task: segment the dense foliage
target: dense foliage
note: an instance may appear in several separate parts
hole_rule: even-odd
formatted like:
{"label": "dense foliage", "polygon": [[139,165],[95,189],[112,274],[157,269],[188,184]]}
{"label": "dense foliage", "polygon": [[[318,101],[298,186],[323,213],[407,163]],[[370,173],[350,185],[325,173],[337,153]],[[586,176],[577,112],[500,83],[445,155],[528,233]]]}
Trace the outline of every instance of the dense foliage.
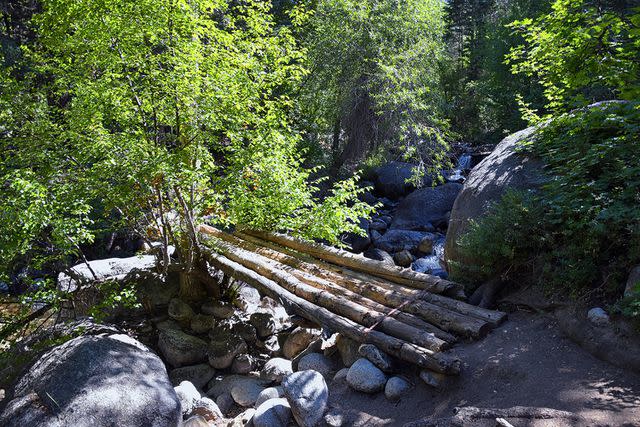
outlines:
{"label": "dense foliage", "polygon": [[640,94],[640,14],[637,3],[624,1],[556,0],[552,6],[552,11],[536,19],[529,18],[512,23],[511,27],[523,35],[525,43],[513,49],[508,58],[514,72],[536,78],[544,87],[544,94],[548,101],[548,107],[555,112],[563,112],[597,101],[611,99],[637,99]]}
{"label": "dense foliage", "polygon": [[462,241],[466,254],[478,261],[476,280],[501,274],[508,278],[537,282],[557,291],[584,295],[595,290],[602,296],[620,295],[629,270],[640,263],[640,159],[638,155],[638,142],[640,138],[640,104],[616,102],[579,110],[559,116],[543,126],[537,134],[520,149],[544,161],[548,181],[538,194],[509,193],[492,210],[488,216],[475,224]]}
{"label": "dense foliage", "polygon": [[439,65],[444,53],[443,33],[444,27],[442,2],[438,0],[386,0],[380,1],[320,0],[314,10],[303,39],[308,52],[309,74],[301,85],[301,114],[309,140],[330,154],[337,165],[360,160],[380,150],[395,156],[423,160],[426,167],[441,164],[446,146],[446,126],[442,119],[442,99],[440,87]]}
{"label": "dense foliage", "polygon": [[[357,192],[353,180],[337,184],[332,196],[324,202],[318,200],[296,148],[299,137],[288,121],[290,87],[304,75],[303,57],[290,30],[275,25],[267,3],[256,1],[239,3],[213,0],[73,1],[45,0],[33,21],[34,39],[22,46],[22,59],[1,70],[0,88],[0,217],[6,226],[0,237],[0,267],[4,275],[16,260],[28,256],[31,268],[39,268],[46,262],[49,270],[59,270],[76,257],[82,258],[81,245],[92,241],[102,228],[130,227],[149,240],[161,240],[165,249],[171,244],[178,246],[177,257],[188,272],[195,267],[198,238],[195,228],[204,218],[225,225],[286,229],[306,237],[320,237],[336,242],[338,232],[354,230],[356,219],[371,209],[356,200]],[[164,266],[169,263],[168,251],[164,250]]]}

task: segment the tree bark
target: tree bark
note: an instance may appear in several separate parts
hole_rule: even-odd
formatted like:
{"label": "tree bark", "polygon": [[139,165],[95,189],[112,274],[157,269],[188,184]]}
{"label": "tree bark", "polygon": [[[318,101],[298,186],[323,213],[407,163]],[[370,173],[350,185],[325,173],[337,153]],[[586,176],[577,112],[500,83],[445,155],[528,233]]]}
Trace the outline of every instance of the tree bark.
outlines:
{"label": "tree bark", "polygon": [[386,266],[376,261],[339,249],[316,243],[306,242],[300,239],[281,234],[263,232],[252,230],[244,230],[245,233],[295,250],[303,252],[325,261],[383,278],[396,283],[438,294],[443,294],[455,297],[460,297],[464,295],[462,286],[456,283],[442,279],[436,276],[419,273],[399,267]]}
{"label": "tree bark", "polygon": [[203,254],[212,265],[228,274],[233,276],[252,285],[265,294],[280,302],[291,312],[306,318],[316,323],[325,325],[353,340],[362,343],[367,342],[378,346],[382,351],[407,362],[445,374],[459,374],[461,365],[460,360],[448,354],[432,352],[399,339],[365,327],[335,314],[304,299],[299,297],[280,286],[275,282],[221,255],[206,251]]}

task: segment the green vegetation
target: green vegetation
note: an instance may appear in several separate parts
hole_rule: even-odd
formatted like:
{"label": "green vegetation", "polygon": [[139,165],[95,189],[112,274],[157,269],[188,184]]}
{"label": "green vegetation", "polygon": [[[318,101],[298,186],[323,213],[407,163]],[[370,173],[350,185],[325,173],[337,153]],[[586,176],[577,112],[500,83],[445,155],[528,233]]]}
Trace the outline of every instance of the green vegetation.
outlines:
{"label": "green vegetation", "polygon": [[[58,303],[52,284],[57,273],[87,259],[86,249],[107,233],[126,229],[148,242],[161,242],[163,274],[173,262],[182,268],[181,291],[184,297],[198,296],[198,225],[206,221],[222,226],[286,231],[308,239],[323,239],[336,245],[341,232],[358,232],[358,220],[369,215],[373,208],[359,201],[358,170],[392,158],[415,161],[418,174],[438,171],[448,166],[451,142],[491,143],[527,125],[555,115],[523,149],[544,161],[551,180],[538,194],[510,193],[465,239],[467,250],[479,260],[474,281],[494,275],[537,274],[546,284],[578,293],[597,288],[605,293],[618,291],[627,268],[639,262],[638,99],[640,92],[640,14],[630,1],[508,0],[324,0],[301,2],[185,0],[20,0],[0,9],[4,60],[0,66],[0,220],[0,281],[9,281],[27,265],[26,277],[45,279],[23,295],[25,311],[33,300]],[[619,98],[631,102],[584,110],[592,102]],[[132,296],[130,290],[115,290],[107,305]],[[637,309],[636,300],[627,303],[627,313]],[[172,261],[168,247],[177,247]]]}

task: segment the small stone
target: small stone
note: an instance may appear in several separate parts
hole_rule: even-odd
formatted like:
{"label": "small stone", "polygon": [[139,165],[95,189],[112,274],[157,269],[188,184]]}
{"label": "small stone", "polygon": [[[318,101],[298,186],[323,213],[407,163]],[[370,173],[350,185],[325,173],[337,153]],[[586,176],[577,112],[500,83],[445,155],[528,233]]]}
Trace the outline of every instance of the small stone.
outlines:
{"label": "small stone", "polygon": [[182,414],[186,415],[190,414],[195,405],[202,397],[193,384],[187,381],[182,381],[178,386],[174,388],[176,395],[177,395],[181,405]]}
{"label": "small stone", "polygon": [[283,346],[283,354],[288,359],[292,359],[301,352],[307,348],[309,344],[320,336],[320,331],[313,329],[296,328],[287,338]]}
{"label": "small stone", "polygon": [[232,387],[231,391],[231,395],[236,403],[244,407],[250,407],[254,405],[257,399],[260,394],[265,388],[256,381],[241,381]]}
{"label": "small stone", "polygon": [[402,250],[402,251],[395,253],[393,256],[394,261],[396,265],[403,267],[409,267],[413,261],[414,259],[413,255],[407,250]]}
{"label": "small stone", "polygon": [[222,304],[218,302],[210,302],[204,303],[201,307],[201,311],[205,314],[212,315],[216,318],[222,320],[231,318],[234,314],[234,308],[230,306]]}
{"label": "small stone", "polygon": [[260,376],[262,379],[279,383],[288,375],[293,373],[291,361],[281,358],[273,358],[266,362],[262,370],[261,371]]}
{"label": "small stone", "polygon": [[446,375],[426,370],[422,370],[418,376],[428,385],[435,388],[442,388],[446,381]]}
{"label": "small stone", "polygon": [[380,232],[376,230],[372,230],[371,232],[370,230],[370,240],[375,243],[377,241],[383,237],[383,236]]}
{"label": "small stone", "polygon": [[243,412],[235,417],[231,422],[232,423],[227,424],[227,427],[249,427],[252,419],[256,411],[254,408],[248,408]]}
{"label": "small stone", "polygon": [[385,374],[368,360],[364,358],[360,358],[349,369],[347,376],[347,382],[354,390],[369,393],[374,393],[380,391],[384,388],[386,382],[386,378]]}
{"label": "small stone", "polygon": [[418,251],[424,254],[429,254],[433,253],[434,243],[437,237],[433,234],[429,233],[422,238],[418,246]]}
{"label": "small stone", "polygon": [[251,315],[249,319],[250,324],[254,326],[256,330],[258,337],[263,339],[274,334],[276,331],[276,323],[273,317],[270,313],[256,312]]}
{"label": "small stone", "polygon": [[231,368],[231,372],[238,374],[246,374],[252,371],[254,364],[255,366],[255,361],[254,357],[245,353],[243,353],[236,356],[233,361]]}
{"label": "small stone", "polygon": [[287,427],[291,421],[292,411],[287,399],[281,398],[274,398],[266,401],[257,407],[256,411],[252,418],[254,427]]}
{"label": "small stone", "polygon": [[160,332],[159,336],[158,345],[160,352],[171,366],[177,367],[196,364],[205,360],[207,352],[207,343],[202,339],[186,334],[179,330],[168,329]]}
{"label": "small stone", "polygon": [[260,295],[258,291],[254,288],[246,284],[242,283],[236,289],[237,293],[236,297],[233,302],[239,308],[249,314],[256,311],[261,301]]}
{"label": "small stone", "polygon": [[182,424],[183,427],[210,427],[210,425],[208,421],[203,417],[198,415],[196,415],[189,418],[185,421]]}
{"label": "small stone", "polygon": [[349,370],[349,368],[342,368],[334,375],[333,380],[334,382],[339,381],[346,380],[347,375]]}
{"label": "small stone", "polygon": [[183,381],[190,381],[197,389],[203,389],[208,382],[215,376],[215,369],[205,363],[196,365],[182,367],[174,369],[169,372],[169,377],[172,383],[176,385],[180,384]]}
{"label": "small stone", "polygon": [[282,387],[278,386],[279,387],[269,387],[263,390],[258,397],[255,403],[255,407],[258,408],[261,404],[270,399],[275,399],[283,396],[283,391]]}
{"label": "small stone", "polygon": [[214,317],[209,315],[197,314],[191,320],[190,327],[193,332],[197,334],[205,334],[214,327],[215,321]]}
{"label": "small stone", "polygon": [[401,377],[391,377],[387,382],[384,389],[385,395],[389,400],[393,401],[397,401],[411,389],[411,385],[408,381]]}
{"label": "small stone", "polygon": [[257,347],[265,350],[269,355],[274,356],[279,355],[281,352],[280,344],[277,336],[275,335],[268,338],[263,341],[257,341],[256,344]]}
{"label": "small stone", "polygon": [[208,348],[208,358],[210,365],[217,369],[225,369],[231,366],[236,355],[247,352],[248,348],[246,342],[239,336],[226,329],[218,328],[214,333]]}
{"label": "small stone", "polygon": [[360,358],[358,350],[360,344],[346,337],[341,334],[338,334],[336,340],[336,345],[341,358],[342,362],[346,367],[350,367],[356,360]]}
{"label": "small stone", "polygon": [[228,393],[223,393],[218,396],[216,400],[216,403],[219,408],[223,414],[228,414],[229,412],[233,407],[235,403],[232,396],[231,396],[230,392],[226,392]]}
{"label": "small stone", "polygon": [[206,421],[211,423],[217,421],[221,420],[223,417],[222,413],[218,406],[214,401],[207,397],[203,397],[195,403],[190,411],[189,416],[199,416],[203,417]]}
{"label": "small stone", "polygon": [[591,323],[597,326],[605,326],[609,324],[610,320],[609,316],[604,309],[598,307],[590,309],[587,315],[588,318]]}
{"label": "small stone", "polygon": [[379,348],[372,344],[363,344],[359,347],[358,352],[359,354],[367,359],[384,372],[388,373],[393,372],[394,368],[394,361],[386,353],[382,352]]}
{"label": "small stone", "polygon": [[341,427],[347,424],[344,415],[336,409],[330,409],[324,416],[324,421],[327,427]]}
{"label": "small stone", "polygon": [[[362,254],[367,258],[379,261],[385,265],[395,265],[393,258],[389,253],[381,249],[375,248],[370,248]],[[375,244],[379,238],[374,239],[375,238],[371,237]]]}
{"label": "small stone", "polygon": [[370,230],[382,231],[386,230],[388,226],[386,222],[380,219],[376,219],[371,222],[369,226]]}
{"label": "small stone", "polygon": [[177,298],[173,298],[170,302],[168,308],[168,314],[170,318],[176,321],[180,324],[184,326],[189,326],[191,320],[194,315],[194,311],[188,304]]}
{"label": "small stone", "polygon": [[308,370],[309,371],[300,371],[287,376],[282,383],[285,396],[289,403],[294,417],[297,423],[302,427],[313,427],[318,425],[322,421],[325,410],[327,406],[329,393],[327,385],[324,379],[320,373]]}
{"label": "small stone", "polygon": [[248,343],[257,343],[257,334],[256,329],[252,324],[241,322],[233,324],[232,328],[233,332],[238,335]]}
{"label": "small stone", "polygon": [[335,371],[335,366],[333,362],[325,355],[320,353],[310,353],[300,358],[298,363],[297,370],[301,371],[308,370],[313,370],[319,372],[322,376],[326,378],[330,378],[331,374]]}

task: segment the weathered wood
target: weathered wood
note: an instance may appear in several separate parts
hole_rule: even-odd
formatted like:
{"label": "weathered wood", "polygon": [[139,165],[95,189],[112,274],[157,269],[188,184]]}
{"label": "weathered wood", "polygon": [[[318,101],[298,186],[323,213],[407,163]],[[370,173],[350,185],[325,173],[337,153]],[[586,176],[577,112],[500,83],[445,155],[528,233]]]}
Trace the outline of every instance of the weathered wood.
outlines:
{"label": "weathered wood", "polygon": [[[267,256],[280,252],[292,259],[304,259],[306,262],[300,261],[291,265],[303,270],[308,271],[317,276],[325,278],[350,289],[353,284],[366,285],[372,285],[376,288],[369,288],[370,292],[380,292],[377,298],[370,297],[385,305],[397,307],[399,301],[406,304],[408,300],[420,299],[444,308],[485,321],[492,326],[497,326],[507,319],[507,314],[503,312],[490,310],[474,306],[470,304],[444,296],[425,291],[410,288],[348,269],[332,265],[311,258],[305,254],[286,248],[280,247],[273,243],[239,232],[233,234],[242,239],[271,250],[271,253],[263,251]],[[217,230],[218,233],[227,234]],[[440,337],[448,341],[448,338]]]}
{"label": "weathered wood", "polygon": [[437,294],[442,294],[454,297],[464,297],[462,285],[435,276],[416,272],[409,269],[385,265],[373,260],[339,249],[316,243],[307,242],[287,235],[250,230],[244,230],[245,233],[270,241],[289,248],[307,253],[313,256],[329,262],[363,272],[414,288],[428,291]]}
{"label": "weathered wood", "polygon": [[[445,331],[457,333],[463,336],[476,338],[484,336],[493,328],[494,324],[473,316],[440,306],[424,300],[423,298],[430,299],[435,296],[446,303],[451,300],[451,307],[465,307],[469,312],[473,312],[474,307],[459,301],[417,290],[403,288],[395,284],[363,276],[359,273],[355,273],[356,280],[346,280],[344,276],[348,275],[346,270],[341,269],[342,277],[334,277],[327,280],[335,280],[335,283],[378,303],[396,308],[408,313],[415,315]],[[322,275],[318,270],[313,270],[314,274]]]}
{"label": "weathered wood", "polygon": [[[308,284],[325,289],[329,289],[333,292],[357,302],[361,305],[396,318],[402,322],[432,334],[437,338],[432,344],[436,348],[445,348],[443,341],[447,343],[453,343],[457,341],[456,337],[414,315],[398,309],[398,301],[391,301],[382,294],[373,299],[367,298],[346,287],[339,286],[345,281],[344,277],[317,264],[303,261],[301,259],[261,245],[269,243],[256,239],[260,244],[249,241],[245,238],[254,239],[248,236],[237,237],[211,227],[201,230],[206,233],[210,234],[283,264],[286,271]],[[425,347],[433,349],[431,346]]]}
{"label": "weathered wood", "polygon": [[241,248],[231,243],[219,239],[215,241],[215,249],[231,260],[255,271],[267,278],[274,281],[284,288],[298,296],[330,310],[337,314],[371,328],[377,328],[390,335],[431,350],[441,351],[446,345],[446,343],[427,332],[402,322],[386,313],[370,309],[359,304],[360,297],[354,294],[349,298],[342,298],[334,294],[335,287],[328,282],[311,276],[307,274],[306,278],[313,281],[318,287],[312,286],[308,284],[286,271],[286,266],[256,253]]}
{"label": "weathered wood", "polygon": [[203,250],[202,254],[212,265],[226,273],[250,284],[263,293],[280,302],[293,313],[309,319],[319,324],[323,324],[353,340],[362,343],[367,342],[376,345],[383,351],[393,356],[410,363],[439,372],[449,374],[459,374],[461,365],[460,360],[446,353],[435,353],[378,331],[370,329],[337,315],[326,309],[310,302],[285,289],[272,280],[268,279],[253,271],[219,254]]}

